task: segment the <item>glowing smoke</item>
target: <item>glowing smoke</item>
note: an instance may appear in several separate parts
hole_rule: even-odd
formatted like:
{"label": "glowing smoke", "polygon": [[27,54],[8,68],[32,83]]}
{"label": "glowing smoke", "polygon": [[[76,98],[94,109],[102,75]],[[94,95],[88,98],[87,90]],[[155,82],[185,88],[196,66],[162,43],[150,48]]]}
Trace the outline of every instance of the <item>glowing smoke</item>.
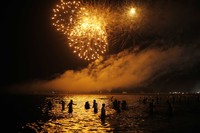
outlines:
{"label": "glowing smoke", "polygon": [[118,54],[110,56],[106,59],[97,60],[89,65],[88,67],[83,69],[79,71],[68,70],[56,78],[49,81],[41,81],[35,82],[31,84],[25,84],[19,87],[21,90],[31,92],[44,91],[55,90],[53,91],[72,92],[86,92],[106,90],[111,90],[117,88],[125,88],[134,89],[138,87],[147,85],[160,76],[165,74],[171,72],[182,69],[188,69],[194,65],[200,63],[200,61],[195,59],[200,58],[200,54],[197,46],[187,47],[181,47],[177,46],[166,50],[162,50],[157,48],[152,49],[148,49],[137,54],[132,51],[134,50],[126,50]]}

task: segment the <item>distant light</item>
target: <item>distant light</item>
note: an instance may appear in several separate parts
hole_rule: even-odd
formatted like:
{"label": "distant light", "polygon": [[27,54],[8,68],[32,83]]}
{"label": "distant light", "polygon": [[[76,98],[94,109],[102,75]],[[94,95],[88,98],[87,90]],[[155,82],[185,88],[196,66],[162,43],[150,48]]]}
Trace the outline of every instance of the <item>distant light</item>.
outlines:
{"label": "distant light", "polygon": [[136,14],[136,9],[135,8],[131,8],[129,14],[130,12],[131,17],[132,16]]}
{"label": "distant light", "polygon": [[123,90],[122,94],[126,94],[128,92],[124,91]]}

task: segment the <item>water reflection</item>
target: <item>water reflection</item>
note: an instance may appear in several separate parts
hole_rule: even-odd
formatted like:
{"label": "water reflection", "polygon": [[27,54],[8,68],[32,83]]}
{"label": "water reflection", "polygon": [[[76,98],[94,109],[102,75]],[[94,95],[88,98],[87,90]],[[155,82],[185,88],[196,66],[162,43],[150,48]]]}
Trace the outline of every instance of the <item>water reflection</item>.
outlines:
{"label": "water reflection", "polygon": [[[177,95],[173,107],[175,108],[175,112],[173,116],[169,116],[168,112],[168,106],[166,102],[169,99],[173,104],[173,97],[169,97],[169,95],[161,95],[158,102],[154,103],[154,113],[152,114],[149,113],[149,103],[151,103],[153,98],[158,99],[153,95],[112,95],[105,95],[76,95],[66,96],[58,95],[53,97],[51,96],[42,96],[24,97],[19,100],[15,102],[16,104],[15,108],[10,108],[13,110],[12,114],[16,114],[21,113],[18,117],[14,115],[13,116],[9,123],[13,122],[15,118],[19,119],[18,124],[20,128],[18,131],[21,133],[28,133],[32,132],[33,133],[37,132],[44,133],[67,132],[80,133],[85,132],[90,133],[103,132],[126,133],[135,132],[140,133],[165,132],[179,132],[190,131],[192,132],[196,129],[193,127],[199,127],[198,119],[199,117],[200,108],[198,108],[200,104],[198,97],[194,96],[183,95],[181,96]],[[114,107],[112,102],[116,100],[122,101],[124,100],[128,102],[124,106],[124,110],[122,107],[120,112],[113,108]],[[85,102],[88,101],[92,105],[94,98],[98,104],[98,110],[96,114],[93,108],[85,109]],[[101,120],[100,116],[101,112],[101,105],[105,102],[106,117],[105,121]],[[74,102],[73,109],[73,113],[69,114],[66,106],[72,98]],[[66,104],[63,110],[61,102],[63,100]],[[170,128],[173,126],[175,128]]]}
{"label": "water reflection", "polygon": [[[43,113],[43,119],[39,120],[36,122],[27,124],[26,127],[30,128],[36,131],[37,132],[46,132],[50,133],[61,132],[104,132],[112,131],[113,129],[107,119],[101,121],[100,117],[101,111],[101,107],[104,102],[105,105],[106,115],[111,115],[115,112],[112,108],[112,104],[110,100],[111,98],[110,96],[102,95],[69,95],[69,96],[47,97],[44,102],[42,106],[41,104],[41,109]],[[95,99],[96,101],[98,106],[97,108],[97,112],[95,113],[93,108],[87,109],[85,109],[85,102],[88,101],[92,106],[92,104]],[[67,105],[72,98],[75,105],[73,105],[73,113],[71,114],[68,113]],[[65,104],[65,109],[62,105],[61,102],[62,100]],[[48,103],[52,102],[52,106]]]}

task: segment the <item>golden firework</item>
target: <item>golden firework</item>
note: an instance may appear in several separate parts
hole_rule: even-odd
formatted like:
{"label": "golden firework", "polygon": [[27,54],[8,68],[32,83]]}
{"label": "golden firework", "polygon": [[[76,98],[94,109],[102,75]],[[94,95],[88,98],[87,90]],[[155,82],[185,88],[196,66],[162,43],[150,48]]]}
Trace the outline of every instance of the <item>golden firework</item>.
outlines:
{"label": "golden firework", "polygon": [[108,42],[107,33],[106,29],[107,23],[106,18],[108,14],[107,14],[104,12],[102,12],[102,8],[96,7],[94,7],[90,5],[89,5],[82,8],[80,8],[78,15],[79,16],[77,22],[73,28],[73,29],[70,30],[68,38],[69,42],[69,46],[73,48],[74,49],[74,53],[77,53],[79,57],[84,59],[87,60],[93,60],[98,58],[105,53],[107,48]]}
{"label": "golden firework", "polygon": [[93,60],[98,58],[106,52],[108,43],[108,35],[107,37],[108,24],[111,18],[112,18],[111,15],[109,7],[105,3],[93,1],[88,2],[72,1],[65,2],[61,0],[61,2],[58,6],[57,4],[55,9],[53,9],[54,13],[53,18],[52,16],[53,24],[57,29],[59,31],[67,35],[68,44],[79,57],[86,60]]}

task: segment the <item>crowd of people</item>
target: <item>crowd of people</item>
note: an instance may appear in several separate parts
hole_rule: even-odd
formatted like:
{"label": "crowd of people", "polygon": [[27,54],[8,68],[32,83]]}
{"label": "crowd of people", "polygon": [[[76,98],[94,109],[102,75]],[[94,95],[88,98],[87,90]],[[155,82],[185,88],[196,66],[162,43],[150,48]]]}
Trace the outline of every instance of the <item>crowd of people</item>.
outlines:
{"label": "crowd of people", "polygon": [[[158,110],[159,107],[160,109],[162,105],[163,106],[166,108],[166,113],[170,116],[172,116],[174,113],[174,106],[175,102],[180,102],[178,103],[185,102],[189,102],[189,97],[180,96],[176,96],[166,97],[165,100],[165,104],[160,104],[163,103],[164,99],[161,99],[164,97],[154,96],[155,97],[149,96],[142,96],[144,97],[139,97],[138,102],[141,104],[145,104],[143,105],[147,106],[147,110],[150,116],[151,115],[156,114]],[[113,97],[112,96],[110,100],[112,108],[111,106],[111,108],[115,110],[118,113],[120,113],[129,109],[128,105],[126,100],[121,100],[113,99]],[[73,113],[73,105],[77,105],[74,103],[73,104],[73,100],[70,100],[70,101],[66,106],[66,102],[63,100],[60,101],[61,106],[61,110],[64,111],[67,106],[68,110],[68,113],[71,114]],[[94,98],[93,102],[93,105],[91,106],[89,102],[90,101],[86,101],[84,107],[87,110],[93,108],[93,112],[96,114],[97,114],[99,110],[97,101]],[[105,119],[106,117],[106,104],[104,103],[102,103],[100,111],[100,117],[101,119]],[[52,110],[53,106],[52,102],[50,101],[48,101],[47,106],[48,110]],[[198,100],[196,101],[200,101],[199,95],[196,99]]]}
{"label": "crowd of people", "polygon": [[150,116],[151,115],[157,114],[163,112],[170,117],[175,115],[175,111],[177,106],[180,106],[190,104],[199,103],[200,101],[200,95],[175,95],[171,94],[173,95],[158,96],[160,95],[148,96],[143,96],[139,97],[138,101],[139,103],[144,105],[147,106],[147,110]]}
{"label": "crowd of people", "polygon": [[[162,115],[168,116],[173,117],[171,116],[176,116],[177,108],[177,106],[181,106],[187,104],[191,104],[196,102],[200,102],[200,97],[199,95],[195,96],[185,95],[171,95],[161,96],[157,95],[149,96],[148,95],[144,96],[138,97],[138,102],[136,103],[137,107],[138,105],[145,108],[142,108],[149,116]],[[133,108],[132,103],[129,107],[126,100],[122,100],[114,99],[112,96],[109,101],[110,103],[105,104],[104,102],[103,104],[102,102],[100,110],[99,107],[98,103],[94,98],[93,102],[85,101],[84,105],[83,103],[83,108],[85,108],[85,110],[89,110],[93,109],[94,114],[99,114],[99,118],[104,121],[109,115],[106,114],[107,109],[112,109],[117,113],[121,113],[120,115],[124,113],[122,112],[129,110],[129,111],[134,110],[134,106]],[[66,112],[70,115],[74,114],[73,113],[73,105],[78,105],[74,103],[73,100],[70,100],[68,104],[63,100],[62,99],[59,103],[61,104],[61,111],[65,111],[67,107],[68,110]],[[47,101],[47,108],[48,110],[52,110],[53,108],[53,104],[50,100],[48,103]]]}
{"label": "crowd of people", "polygon": [[[111,100],[112,104],[112,109],[113,109],[118,113],[122,112],[123,111],[128,110],[128,106],[126,100],[122,100],[122,101],[116,99],[113,101],[112,96]],[[70,100],[70,101],[66,106],[66,102],[63,100],[62,99],[59,103],[61,104],[61,111],[64,111],[67,106],[68,110],[68,113],[71,114],[73,113],[73,105],[77,105],[72,101],[74,100]],[[87,110],[89,110],[92,106],[93,110],[93,111],[96,115],[98,112],[98,104],[96,100],[94,98],[93,103],[93,104],[91,107],[89,101],[86,101],[84,107]],[[105,120],[106,116],[106,104],[104,103],[102,103],[101,108],[100,116],[101,120]],[[52,110],[53,108],[53,104],[51,100],[50,99],[47,103],[47,110]]]}

